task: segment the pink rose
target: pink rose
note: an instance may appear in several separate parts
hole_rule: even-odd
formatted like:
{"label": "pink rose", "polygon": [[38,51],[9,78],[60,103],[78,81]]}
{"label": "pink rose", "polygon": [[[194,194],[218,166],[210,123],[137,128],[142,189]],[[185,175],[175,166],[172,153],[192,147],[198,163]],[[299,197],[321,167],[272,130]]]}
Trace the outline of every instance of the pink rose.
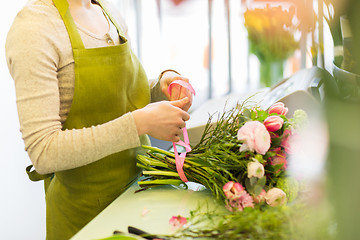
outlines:
{"label": "pink rose", "polygon": [[286,113],[287,115],[288,109],[289,108],[285,107],[284,103],[280,102],[278,102],[274,104],[269,108],[268,112],[269,114],[274,113],[276,113],[280,115],[284,115],[285,117]]}
{"label": "pink rose", "polygon": [[187,219],[186,218],[179,215],[177,216],[172,216],[169,221],[169,224],[174,228],[178,228],[182,227],[187,223]]}
{"label": "pink rose", "polygon": [[230,181],[224,185],[223,188],[224,193],[227,199],[235,199],[239,197],[244,190],[243,186],[239,183],[238,182],[234,183],[233,181]]}
{"label": "pink rose", "polygon": [[271,188],[266,194],[265,199],[267,204],[273,207],[278,206],[284,205],[286,202],[286,196],[285,192],[278,188]]}
{"label": "pink rose", "polygon": [[240,152],[249,150],[253,152],[255,151],[260,154],[264,155],[268,150],[270,148],[271,140],[270,135],[266,128],[263,124],[258,121],[249,121],[244,124],[239,130],[237,134],[238,141],[239,140],[244,142],[240,148]]}
{"label": "pink rose", "polygon": [[269,132],[275,132],[281,128],[284,122],[284,120],[280,117],[276,115],[273,115],[268,117],[264,120],[264,124],[266,128]]}

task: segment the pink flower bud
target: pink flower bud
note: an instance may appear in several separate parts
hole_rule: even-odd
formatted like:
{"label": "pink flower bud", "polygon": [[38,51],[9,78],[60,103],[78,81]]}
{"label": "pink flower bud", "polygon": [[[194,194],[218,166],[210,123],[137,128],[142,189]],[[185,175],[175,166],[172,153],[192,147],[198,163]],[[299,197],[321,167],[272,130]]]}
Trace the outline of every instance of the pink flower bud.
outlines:
{"label": "pink flower bud", "polygon": [[266,128],[269,132],[274,132],[280,129],[282,126],[284,122],[284,120],[280,117],[276,115],[275,115],[267,117],[264,121],[264,124]]}
{"label": "pink flower bud", "polygon": [[267,204],[273,207],[278,206],[284,205],[286,202],[286,196],[285,192],[278,188],[271,188],[266,194],[265,199]]}
{"label": "pink flower bud", "polygon": [[269,114],[274,113],[276,113],[280,115],[284,115],[285,117],[286,113],[287,115],[288,109],[289,108],[285,107],[284,103],[280,102],[278,102],[274,104],[269,108],[268,112]]}
{"label": "pink flower bud", "polygon": [[244,190],[243,186],[239,183],[235,183],[232,181],[230,181],[224,185],[223,188],[224,193],[227,199],[235,199],[239,197]]}

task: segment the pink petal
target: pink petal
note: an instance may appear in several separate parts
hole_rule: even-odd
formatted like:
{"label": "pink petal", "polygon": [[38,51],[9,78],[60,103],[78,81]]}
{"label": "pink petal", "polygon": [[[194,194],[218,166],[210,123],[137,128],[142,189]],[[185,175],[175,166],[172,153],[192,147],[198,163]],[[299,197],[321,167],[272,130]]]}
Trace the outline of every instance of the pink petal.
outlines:
{"label": "pink petal", "polygon": [[149,213],[149,210],[146,208],[145,207],[142,211],[141,216],[144,216]]}

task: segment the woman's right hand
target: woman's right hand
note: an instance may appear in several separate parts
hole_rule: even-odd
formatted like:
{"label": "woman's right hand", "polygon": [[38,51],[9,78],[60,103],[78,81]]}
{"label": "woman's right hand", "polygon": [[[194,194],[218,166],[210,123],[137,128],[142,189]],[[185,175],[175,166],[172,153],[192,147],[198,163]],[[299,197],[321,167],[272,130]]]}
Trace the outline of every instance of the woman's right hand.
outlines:
{"label": "woman's right hand", "polygon": [[139,135],[147,134],[151,136],[160,140],[175,142],[179,141],[182,133],[182,128],[185,127],[185,121],[189,120],[190,116],[187,112],[181,109],[186,105],[190,103],[190,98],[186,97],[179,100],[173,101],[163,101],[149,104],[143,108],[133,111],[132,113]]}

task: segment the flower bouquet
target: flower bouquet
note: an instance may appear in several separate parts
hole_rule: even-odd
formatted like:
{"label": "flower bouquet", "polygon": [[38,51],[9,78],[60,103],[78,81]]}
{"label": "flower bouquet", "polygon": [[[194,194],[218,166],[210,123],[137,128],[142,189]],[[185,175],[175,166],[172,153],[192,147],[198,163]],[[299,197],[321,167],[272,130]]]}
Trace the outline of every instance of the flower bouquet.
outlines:
{"label": "flower bouquet", "polygon": [[[301,110],[295,110],[293,118],[286,118],[288,110],[283,103],[279,102],[270,107],[268,111],[263,110],[258,107],[246,108],[245,103],[221,114],[215,125],[211,123],[212,117],[210,117],[200,141],[186,156],[183,171],[189,181],[201,184],[210,190],[217,199],[224,202],[226,208],[233,212],[241,211],[245,208],[252,208],[256,205],[266,204],[270,206],[282,205],[293,200],[296,196],[298,191],[298,184],[296,180],[286,175],[287,161],[288,155],[294,151],[294,145],[290,144],[291,140],[306,121],[306,113]],[[142,180],[138,182],[139,186],[144,189],[166,184],[185,186],[177,171],[174,153],[149,146],[143,146],[149,151],[144,155],[138,155],[138,166],[144,169]]]}
{"label": "flower bouquet", "polygon": [[[327,231],[331,225],[331,217],[324,219],[318,211],[327,210],[325,204],[313,206],[308,205],[303,196],[304,183],[287,175],[288,159],[291,154],[298,150],[293,140],[307,123],[307,114],[301,110],[296,110],[291,118],[287,118],[288,110],[284,103],[278,102],[265,111],[258,107],[245,107],[246,102],[220,114],[216,122],[212,122],[213,115],[209,119],[199,143],[186,154],[183,170],[188,180],[201,184],[210,190],[222,207],[204,204],[191,211],[187,218],[179,215],[169,218],[169,224],[175,232],[166,235],[143,232],[139,235],[147,239],[273,239],[279,240],[328,239],[334,239],[332,234]],[[138,183],[142,190],[168,184],[186,187],[178,172],[174,153],[150,146],[142,146],[149,151],[144,155],[138,155],[138,166],[144,169],[142,178]],[[116,235],[112,239],[118,239]]]}

